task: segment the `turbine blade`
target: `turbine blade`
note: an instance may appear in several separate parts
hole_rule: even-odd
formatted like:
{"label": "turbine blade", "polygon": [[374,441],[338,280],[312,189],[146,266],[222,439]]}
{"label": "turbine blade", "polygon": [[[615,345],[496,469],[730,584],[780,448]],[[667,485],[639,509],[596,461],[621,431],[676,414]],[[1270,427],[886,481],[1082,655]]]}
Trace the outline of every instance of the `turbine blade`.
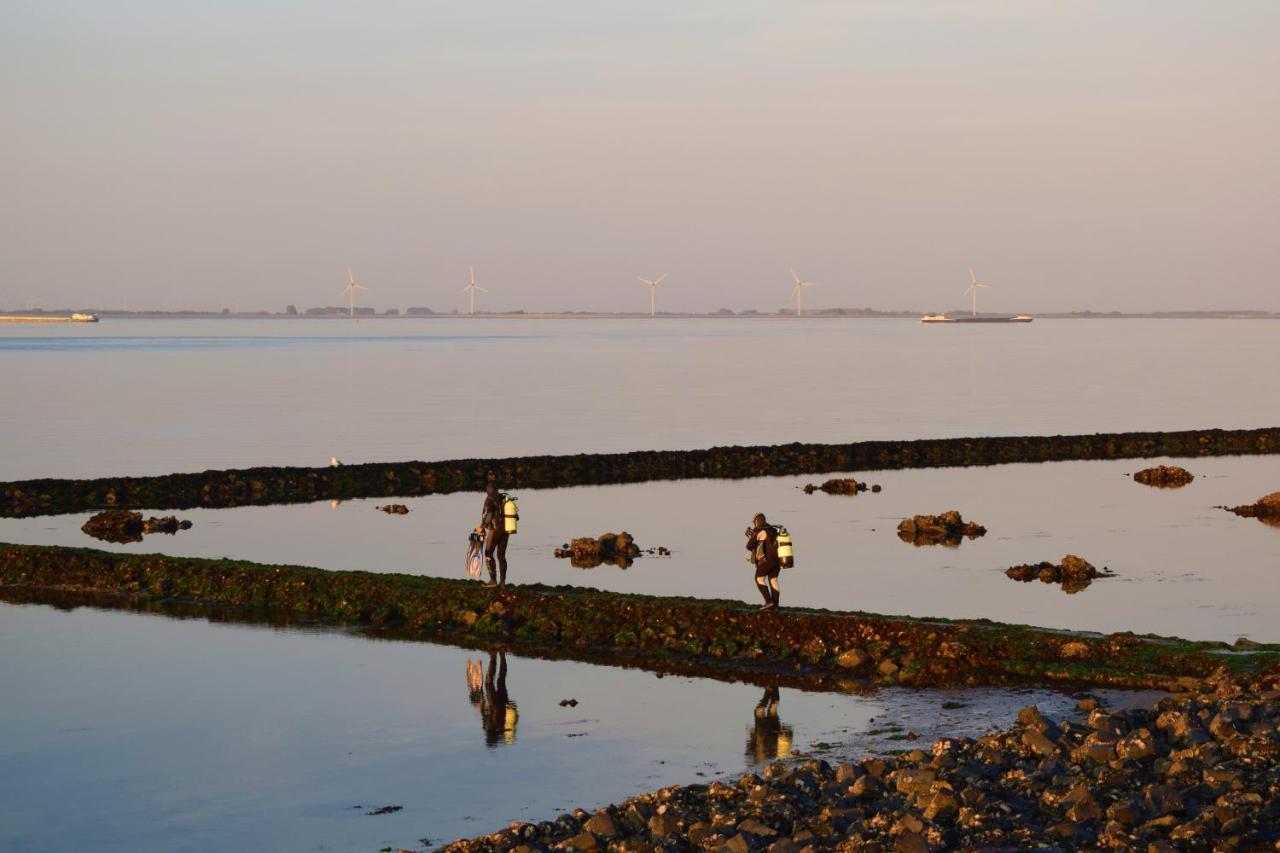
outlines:
{"label": "turbine blade", "polygon": [[791,274],[797,285],[801,285],[801,279],[795,271],[794,269],[790,269]]}
{"label": "turbine blade", "polygon": [[348,266],[348,273],[349,283],[353,283],[354,281],[352,271],[350,266]]}
{"label": "turbine blade", "polygon": [[976,275],[973,268],[971,266],[969,269],[971,276],[971,283],[976,284],[977,282]]}
{"label": "turbine blade", "polygon": [[477,286],[474,289],[480,292],[483,292],[488,293],[487,289]]}
{"label": "turbine blade", "polygon": [[460,294],[464,294],[468,292],[470,290],[472,286],[468,285],[459,291]]}
{"label": "turbine blade", "polygon": [[658,278],[654,280],[653,284],[656,285],[660,283],[667,277],[668,273],[662,273]]}

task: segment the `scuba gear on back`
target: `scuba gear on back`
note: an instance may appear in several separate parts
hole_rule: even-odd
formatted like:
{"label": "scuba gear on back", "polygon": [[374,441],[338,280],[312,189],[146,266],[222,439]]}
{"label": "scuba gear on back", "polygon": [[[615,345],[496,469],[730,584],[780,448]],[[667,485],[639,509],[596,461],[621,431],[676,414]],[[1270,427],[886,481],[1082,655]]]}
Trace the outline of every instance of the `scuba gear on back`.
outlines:
{"label": "scuba gear on back", "polygon": [[506,534],[514,534],[518,532],[519,510],[518,511],[517,499],[513,496],[504,496],[504,500],[502,505],[503,513],[503,528]]}
{"label": "scuba gear on back", "polygon": [[791,536],[785,527],[779,527],[777,535],[777,550],[779,563],[782,568],[789,568],[794,566],[793,544]]}

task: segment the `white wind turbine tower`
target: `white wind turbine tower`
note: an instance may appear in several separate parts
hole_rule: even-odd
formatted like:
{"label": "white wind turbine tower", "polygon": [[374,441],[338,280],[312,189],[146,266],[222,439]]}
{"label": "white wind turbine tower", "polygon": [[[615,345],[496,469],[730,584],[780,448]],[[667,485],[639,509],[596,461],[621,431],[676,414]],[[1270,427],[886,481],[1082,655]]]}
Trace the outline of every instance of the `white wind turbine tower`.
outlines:
{"label": "white wind turbine tower", "polygon": [[350,266],[348,269],[348,275],[349,279],[347,287],[341,293],[349,296],[349,316],[354,320],[354,307],[355,295],[357,290],[366,290],[369,289],[355,282]]}
{"label": "white wind turbine tower", "polygon": [[460,293],[470,293],[470,301],[469,314],[474,315],[475,311],[475,295],[476,291],[487,293],[487,290],[477,285],[474,270],[474,266],[469,266],[469,284],[460,291]]}
{"label": "white wind turbine tower", "polygon": [[651,280],[640,277],[637,279],[643,283],[650,286],[651,290],[651,318],[656,316],[656,286],[660,283],[667,277],[667,273],[664,273],[655,279]]}
{"label": "white wind turbine tower", "polygon": [[972,267],[970,268],[971,278],[971,283],[964,293],[971,294],[971,315],[976,317],[976,296],[979,288],[986,288],[991,289],[990,285],[978,282],[976,275]]}
{"label": "white wind turbine tower", "polygon": [[802,310],[802,296],[803,288],[815,285],[817,283],[804,281],[792,268],[790,271],[794,281],[793,297],[796,303],[796,315],[800,317]]}

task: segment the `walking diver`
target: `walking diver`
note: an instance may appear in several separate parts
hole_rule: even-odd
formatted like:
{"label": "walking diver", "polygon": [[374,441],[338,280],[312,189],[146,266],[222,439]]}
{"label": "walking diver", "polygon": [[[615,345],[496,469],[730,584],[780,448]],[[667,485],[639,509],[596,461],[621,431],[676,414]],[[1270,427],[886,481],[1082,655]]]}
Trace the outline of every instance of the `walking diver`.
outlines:
{"label": "walking diver", "polygon": [[494,483],[490,482],[487,486],[482,512],[481,526],[486,535],[484,553],[489,576],[488,587],[505,586],[507,571],[507,561],[506,554],[509,537],[505,524],[504,513],[505,496],[500,493]]}
{"label": "walking diver", "polygon": [[746,531],[747,540],[748,560],[755,565],[755,583],[765,602],[760,610],[777,609],[780,600],[779,579],[781,564],[778,553],[778,529],[769,524],[761,512],[754,516],[752,524]]}

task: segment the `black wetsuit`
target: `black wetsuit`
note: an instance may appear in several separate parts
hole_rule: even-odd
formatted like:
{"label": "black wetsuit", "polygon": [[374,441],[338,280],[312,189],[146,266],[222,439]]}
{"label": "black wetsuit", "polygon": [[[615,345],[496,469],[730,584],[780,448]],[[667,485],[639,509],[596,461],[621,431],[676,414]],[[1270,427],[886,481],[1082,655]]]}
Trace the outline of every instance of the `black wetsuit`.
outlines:
{"label": "black wetsuit", "polygon": [[486,496],[483,508],[481,525],[485,531],[485,546],[484,553],[491,583],[505,584],[507,569],[506,553],[509,537],[505,529],[503,502],[503,495],[499,494],[495,496]]}
{"label": "black wetsuit", "polygon": [[[760,527],[753,527],[746,545],[747,550],[758,555],[755,561],[755,581],[766,605],[778,606],[780,599],[780,594],[777,581],[781,568],[777,552],[777,529],[767,524]],[[761,531],[768,532],[768,538],[762,542],[758,537]]]}

